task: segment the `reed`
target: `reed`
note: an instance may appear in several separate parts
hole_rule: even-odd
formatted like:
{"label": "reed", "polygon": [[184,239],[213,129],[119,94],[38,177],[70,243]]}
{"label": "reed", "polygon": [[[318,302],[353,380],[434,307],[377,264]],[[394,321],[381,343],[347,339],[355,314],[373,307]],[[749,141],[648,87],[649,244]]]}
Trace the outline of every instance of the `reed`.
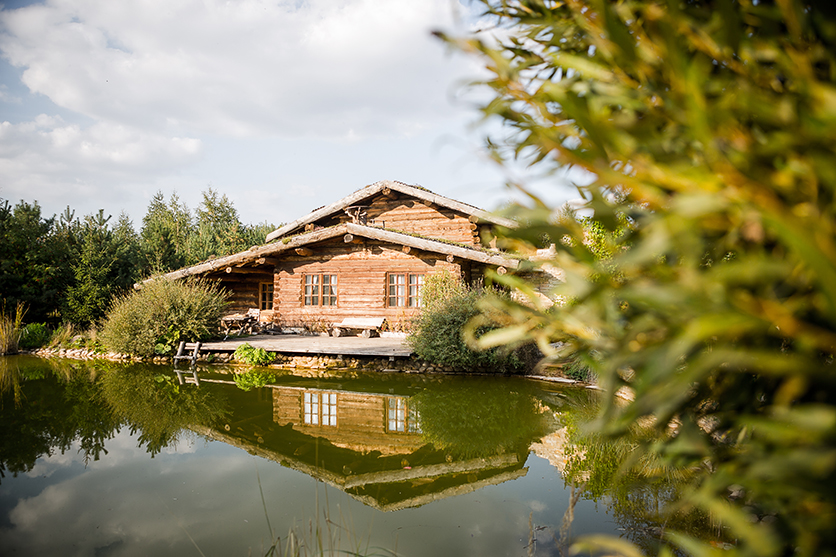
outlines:
{"label": "reed", "polygon": [[21,335],[23,318],[26,312],[25,306],[20,302],[17,303],[13,312],[7,312],[5,303],[4,301],[0,315],[0,355],[13,354],[18,352]]}

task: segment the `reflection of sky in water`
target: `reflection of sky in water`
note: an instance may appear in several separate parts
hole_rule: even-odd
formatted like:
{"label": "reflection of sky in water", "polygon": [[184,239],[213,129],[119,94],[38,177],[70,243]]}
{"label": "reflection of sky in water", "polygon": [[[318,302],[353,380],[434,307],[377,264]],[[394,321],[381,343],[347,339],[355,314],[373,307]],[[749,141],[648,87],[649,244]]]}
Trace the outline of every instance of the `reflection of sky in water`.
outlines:
{"label": "reflection of sky in water", "polygon": [[[319,484],[306,475],[219,442],[205,442],[201,437],[185,436],[176,448],[170,447],[152,459],[125,428],[106,444],[108,454],[85,466],[77,448],[40,459],[30,474],[4,478],[0,487],[0,543],[4,555],[126,555],[197,555],[195,544],[206,555],[264,554],[271,541],[259,494],[258,473],[274,532],[284,538],[292,526],[305,527],[323,515],[326,504],[332,522],[351,525],[354,533],[339,532],[343,541],[366,542],[369,547],[387,548],[409,556],[523,555],[528,541],[528,520],[532,511],[535,526],[550,526],[539,537],[538,554],[554,554],[551,533],[558,532],[569,497],[558,471],[544,459],[530,455],[527,476],[419,507],[386,514],[365,506],[336,489]],[[608,517],[592,503],[583,500],[576,506],[573,533],[615,530]]]}

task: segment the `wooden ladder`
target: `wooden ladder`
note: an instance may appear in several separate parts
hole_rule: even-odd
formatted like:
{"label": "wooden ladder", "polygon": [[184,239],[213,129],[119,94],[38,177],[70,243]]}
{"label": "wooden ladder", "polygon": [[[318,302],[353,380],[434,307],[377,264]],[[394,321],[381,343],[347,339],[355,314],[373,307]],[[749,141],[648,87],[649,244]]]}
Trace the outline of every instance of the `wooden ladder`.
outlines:
{"label": "wooden ladder", "polygon": [[186,354],[186,341],[180,341],[176,355],[173,358],[173,363],[174,371],[178,378],[179,382],[182,386],[185,382],[183,375],[189,372],[177,369],[177,363],[182,360],[186,360],[190,362],[190,371],[196,385],[199,386],[200,384],[197,374],[196,363],[202,343],[197,341],[191,354]]}

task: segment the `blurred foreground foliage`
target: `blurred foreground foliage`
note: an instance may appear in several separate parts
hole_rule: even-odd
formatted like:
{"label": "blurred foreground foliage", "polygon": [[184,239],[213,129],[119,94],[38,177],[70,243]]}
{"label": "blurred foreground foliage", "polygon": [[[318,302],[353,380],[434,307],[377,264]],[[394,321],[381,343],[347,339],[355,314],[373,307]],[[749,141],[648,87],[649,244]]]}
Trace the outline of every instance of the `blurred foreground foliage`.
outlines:
{"label": "blurred foreground foliage", "polygon": [[[546,262],[564,269],[566,281],[551,294],[566,303],[557,311],[547,309],[528,284],[510,275],[493,277],[498,282],[531,293],[527,304],[500,297],[482,306],[494,321],[504,315],[504,327],[480,337],[482,347],[535,343],[554,359],[594,353],[594,370],[611,398],[596,423],[600,433],[622,437],[637,423],[657,429],[660,441],[648,435],[631,458],[654,454],[666,466],[697,471],[672,507],[694,507],[710,513],[737,543],[723,555],[835,555],[836,549],[836,378],[833,361],[836,340],[836,8],[832,3],[794,0],[618,1],[481,0],[493,28],[459,39],[441,35],[451,45],[482,60],[489,76],[478,84],[492,92],[482,108],[486,120],[500,120],[502,132],[486,141],[491,156],[500,163],[526,164],[539,178],[579,177],[579,191],[605,233],[590,243],[583,224],[535,198],[510,210],[525,225],[500,232],[506,245],[530,253],[548,238],[556,244],[556,254]],[[669,550],[697,555],[715,554],[716,549],[670,527],[663,535]],[[635,401],[617,406],[614,394],[625,385],[634,392]],[[639,554],[626,544],[607,542],[612,551]]]}

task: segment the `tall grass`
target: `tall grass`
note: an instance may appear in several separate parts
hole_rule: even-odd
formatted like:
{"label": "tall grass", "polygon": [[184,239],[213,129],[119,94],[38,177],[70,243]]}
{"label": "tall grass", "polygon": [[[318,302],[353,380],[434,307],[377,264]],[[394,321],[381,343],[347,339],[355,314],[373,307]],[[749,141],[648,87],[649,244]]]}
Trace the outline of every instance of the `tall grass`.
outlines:
{"label": "tall grass", "polygon": [[18,353],[23,318],[27,310],[21,302],[17,303],[13,312],[7,312],[5,303],[4,301],[0,315],[0,355]]}

